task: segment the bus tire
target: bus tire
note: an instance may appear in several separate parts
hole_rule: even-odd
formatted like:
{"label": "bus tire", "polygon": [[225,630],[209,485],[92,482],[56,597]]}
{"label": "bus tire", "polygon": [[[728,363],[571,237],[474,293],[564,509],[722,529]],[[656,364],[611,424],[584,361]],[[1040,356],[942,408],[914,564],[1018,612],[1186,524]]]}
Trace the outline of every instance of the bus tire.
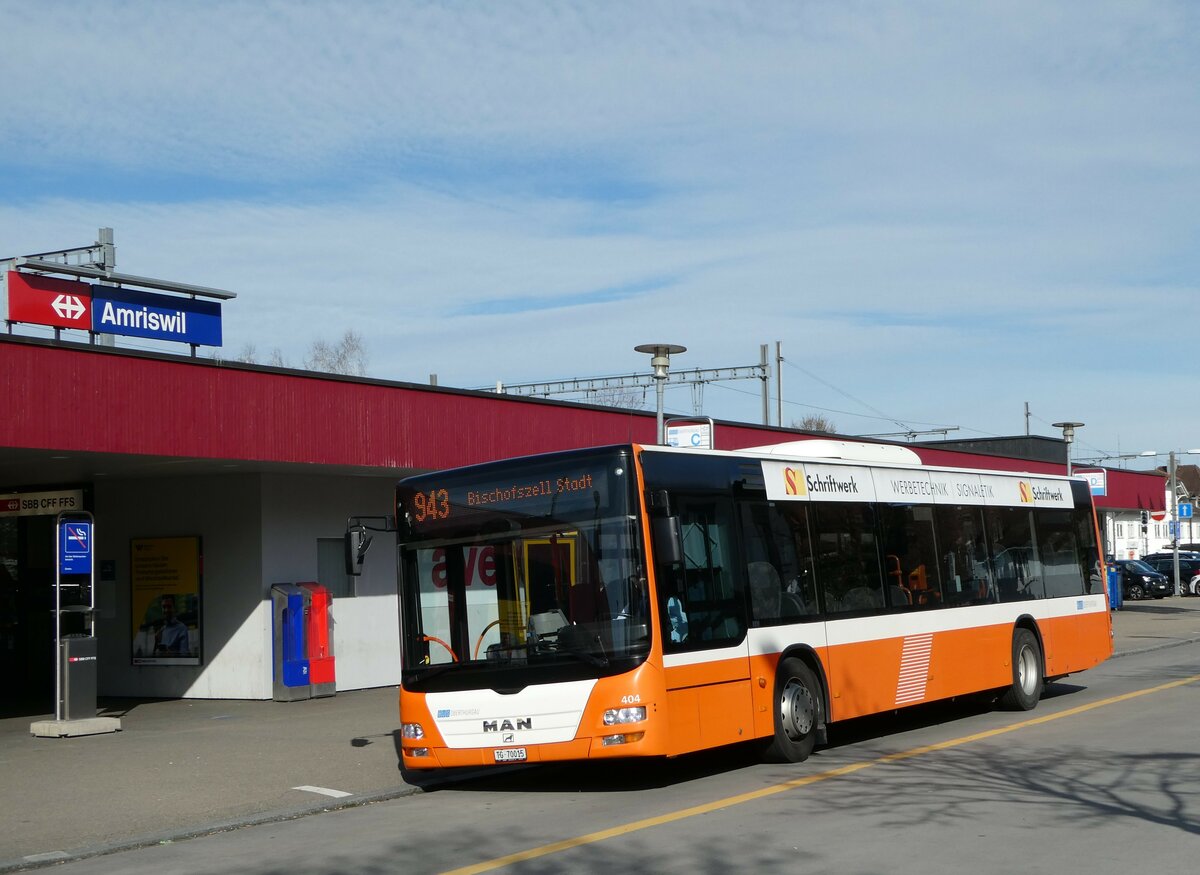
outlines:
{"label": "bus tire", "polygon": [[1040,699],[1044,686],[1044,680],[1042,654],[1037,637],[1028,629],[1022,627],[1015,630],[1012,645],[1012,669],[1013,681],[1011,686],[1001,697],[1001,705],[1009,710],[1029,711],[1035,707]]}
{"label": "bus tire", "polygon": [[796,763],[804,761],[814,751],[821,714],[821,687],[811,669],[799,658],[787,658],[780,663],[776,677],[774,697],[774,734],[764,750],[764,759],[770,762],[785,762]]}

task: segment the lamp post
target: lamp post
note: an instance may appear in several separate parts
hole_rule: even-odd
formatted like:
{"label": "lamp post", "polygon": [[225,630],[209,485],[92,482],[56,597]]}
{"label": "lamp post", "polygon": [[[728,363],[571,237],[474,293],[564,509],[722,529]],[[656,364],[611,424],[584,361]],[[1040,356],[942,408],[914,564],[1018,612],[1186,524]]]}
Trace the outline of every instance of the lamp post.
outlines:
{"label": "lamp post", "polygon": [[1085,423],[1079,422],[1064,421],[1064,422],[1053,423],[1053,426],[1062,429],[1064,442],[1066,443],[1067,456],[1066,465],[1066,470],[1067,476],[1072,476],[1071,451],[1071,444],[1073,443],[1075,430],[1077,428],[1083,427]]}
{"label": "lamp post", "polygon": [[635,351],[651,355],[651,363],[656,390],[657,427],[658,441],[659,446],[665,444],[664,421],[664,390],[669,371],[670,355],[684,353],[687,347],[671,344],[643,344],[635,347]]}

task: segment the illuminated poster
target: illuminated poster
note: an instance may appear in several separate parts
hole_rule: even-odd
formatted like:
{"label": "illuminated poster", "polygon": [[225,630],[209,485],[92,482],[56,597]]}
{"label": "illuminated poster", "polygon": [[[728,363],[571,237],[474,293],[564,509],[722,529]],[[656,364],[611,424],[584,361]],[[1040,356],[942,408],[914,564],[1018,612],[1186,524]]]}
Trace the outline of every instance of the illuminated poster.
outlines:
{"label": "illuminated poster", "polygon": [[199,537],[140,538],[131,540],[131,604],[132,664],[137,665],[201,665],[201,541]]}

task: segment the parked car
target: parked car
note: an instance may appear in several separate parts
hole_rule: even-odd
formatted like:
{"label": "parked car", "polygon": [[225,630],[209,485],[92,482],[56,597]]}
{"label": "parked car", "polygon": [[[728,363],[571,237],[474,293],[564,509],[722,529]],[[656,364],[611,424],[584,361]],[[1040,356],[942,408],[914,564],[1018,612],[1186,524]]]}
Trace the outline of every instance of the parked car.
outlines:
{"label": "parked car", "polygon": [[[1200,595],[1200,554],[1181,551],[1179,562],[1181,587],[1184,595]],[[1144,557],[1142,561],[1166,577],[1173,587],[1174,579],[1174,553],[1160,553]]]}
{"label": "parked car", "polygon": [[1151,597],[1160,599],[1173,594],[1173,583],[1163,574],[1141,560],[1117,560],[1116,567],[1121,571],[1121,587],[1123,598],[1133,600]]}
{"label": "parked car", "polygon": [[[1166,559],[1168,561],[1173,561],[1174,552],[1168,550],[1154,553],[1141,557],[1141,561]],[[1196,551],[1189,551],[1180,549],[1178,553],[1180,559],[1200,560],[1200,552]]]}

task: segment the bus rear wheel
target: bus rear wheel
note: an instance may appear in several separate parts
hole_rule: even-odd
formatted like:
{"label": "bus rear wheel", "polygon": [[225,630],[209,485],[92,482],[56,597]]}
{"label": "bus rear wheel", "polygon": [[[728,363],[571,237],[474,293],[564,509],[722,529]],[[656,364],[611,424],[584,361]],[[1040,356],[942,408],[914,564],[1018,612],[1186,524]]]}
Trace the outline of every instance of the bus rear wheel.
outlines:
{"label": "bus rear wheel", "polygon": [[1010,710],[1032,711],[1040,699],[1044,686],[1042,654],[1037,638],[1028,628],[1017,628],[1014,633],[1012,645],[1012,668],[1013,680],[1012,685],[1001,697],[1001,705]]}
{"label": "bus rear wheel", "polygon": [[774,735],[764,750],[764,759],[770,762],[802,762],[811,754],[815,746],[821,711],[821,687],[811,669],[801,659],[787,658],[780,663],[776,677],[774,701]]}

